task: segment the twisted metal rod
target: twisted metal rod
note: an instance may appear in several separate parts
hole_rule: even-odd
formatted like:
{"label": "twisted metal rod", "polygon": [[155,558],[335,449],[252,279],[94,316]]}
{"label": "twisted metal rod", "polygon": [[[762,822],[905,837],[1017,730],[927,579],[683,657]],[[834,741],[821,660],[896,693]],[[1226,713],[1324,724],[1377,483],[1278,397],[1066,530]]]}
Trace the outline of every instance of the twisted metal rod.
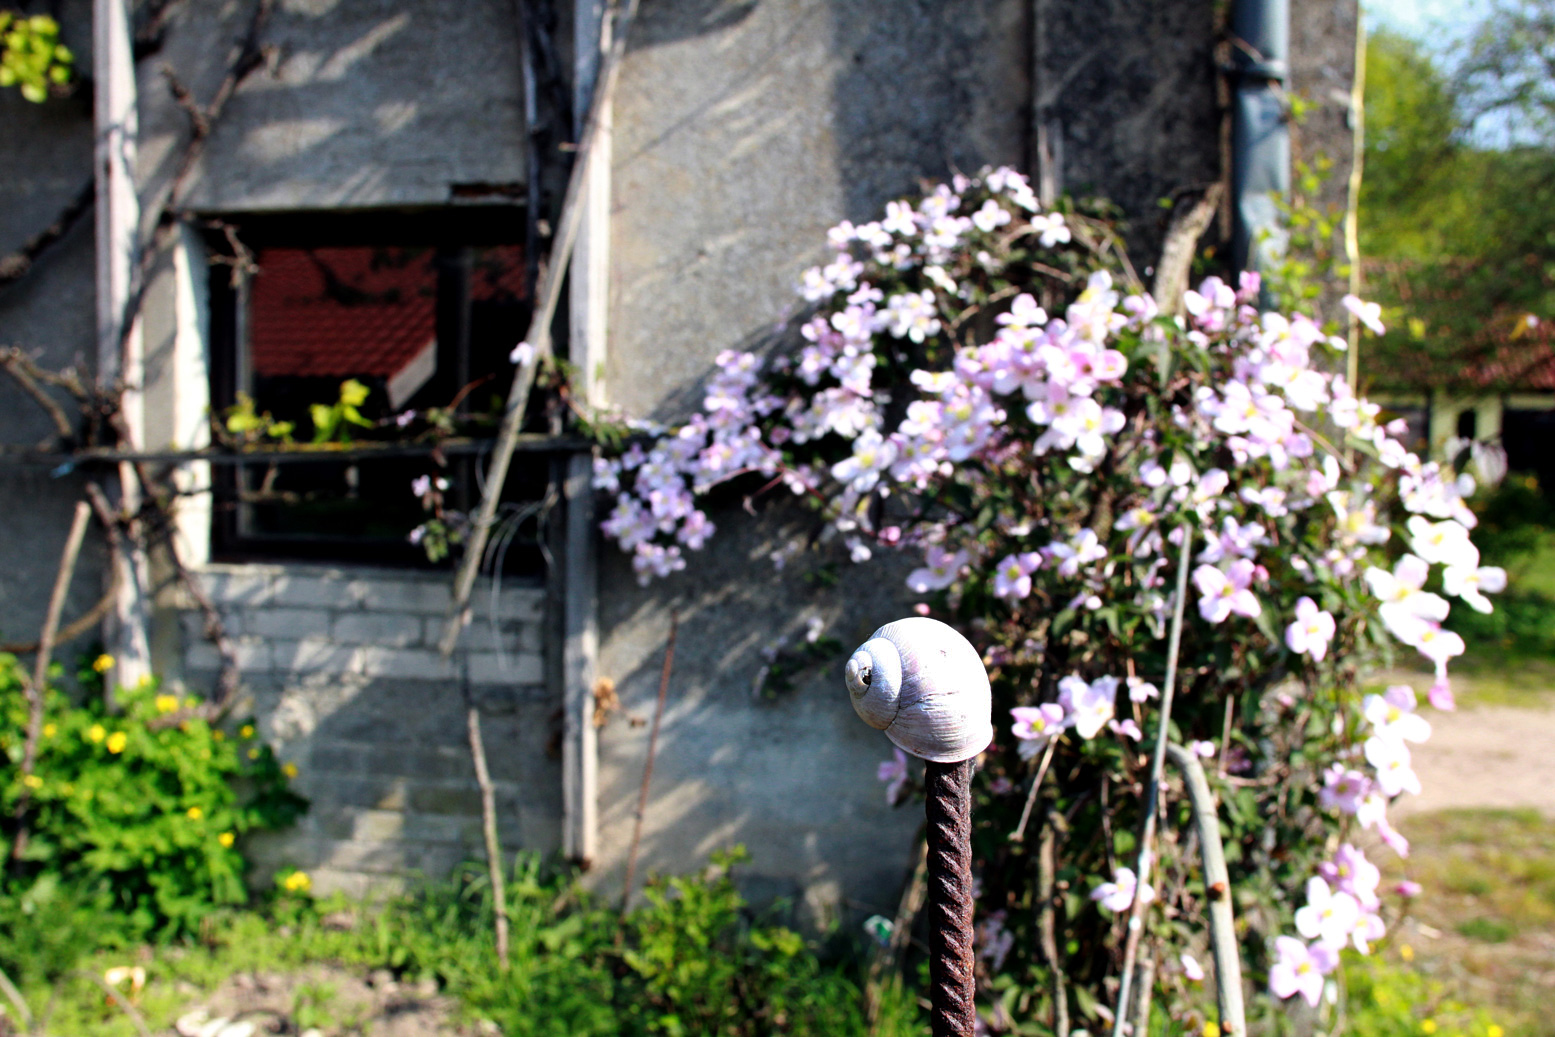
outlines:
{"label": "twisted metal rod", "polygon": [[970,783],[973,760],[944,764],[927,761],[925,776],[927,797],[926,812],[928,847],[928,916],[930,929],[931,1031],[934,1037],[973,1037],[976,1018],[973,943],[973,906],[971,866]]}

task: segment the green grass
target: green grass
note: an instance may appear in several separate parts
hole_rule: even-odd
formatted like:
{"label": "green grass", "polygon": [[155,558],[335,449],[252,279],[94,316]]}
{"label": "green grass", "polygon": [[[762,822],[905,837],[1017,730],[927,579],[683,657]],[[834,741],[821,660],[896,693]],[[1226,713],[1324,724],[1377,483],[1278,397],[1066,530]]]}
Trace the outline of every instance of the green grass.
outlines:
{"label": "green grass", "polygon": [[1409,861],[1394,863],[1389,879],[1408,876],[1422,885],[1424,892],[1415,902],[1413,918],[1394,925],[1393,953],[1413,959],[1424,976],[1439,984],[1443,997],[1486,1008],[1512,1034],[1555,1037],[1555,1017],[1546,1009],[1551,990],[1529,979],[1555,974],[1555,821],[1533,810],[1452,810],[1404,817],[1400,826],[1413,845]]}
{"label": "green grass", "polygon": [[1555,600],[1555,533],[1543,533],[1530,549],[1519,551],[1505,561],[1504,566],[1508,573],[1509,590],[1519,593],[1536,595]]}
{"label": "green grass", "polygon": [[[1504,657],[1498,661],[1488,652],[1471,648],[1468,655],[1454,662],[1451,671],[1451,684],[1458,707],[1465,710],[1494,706],[1539,710],[1555,708],[1555,660],[1546,658]],[[1366,683],[1364,691],[1380,693],[1387,685],[1409,684],[1423,703],[1434,678],[1430,670],[1420,665],[1379,672]]]}

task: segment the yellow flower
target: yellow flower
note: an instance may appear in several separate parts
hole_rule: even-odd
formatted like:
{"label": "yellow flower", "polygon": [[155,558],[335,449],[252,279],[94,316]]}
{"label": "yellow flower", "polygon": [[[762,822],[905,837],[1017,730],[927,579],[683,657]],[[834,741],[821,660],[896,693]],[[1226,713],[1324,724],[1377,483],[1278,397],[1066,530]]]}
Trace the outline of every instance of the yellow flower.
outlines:
{"label": "yellow flower", "polygon": [[223,731],[217,730],[212,732],[212,736],[215,741],[223,741],[225,737]]}
{"label": "yellow flower", "polygon": [[1411,945],[1407,944],[1402,944],[1399,949],[1400,957],[1406,962],[1412,961],[1416,955]]}
{"label": "yellow flower", "polygon": [[112,656],[107,654],[101,654],[92,662],[92,669],[101,675],[114,666],[114,660]]}
{"label": "yellow flower", "polygon": [[1424,1034],[1429,1035],[1437,1033],[1438,1025],[1434,1019],[1427,1018],[1420,1023],[1420,1031]]}
{"label": "yellow flower", "polygon": [[292,779],[296,778],[299,772],[298,768],[295,763],[287,762],[281,768],[282,772],[288,779]]}
{"label": "yellow flower", "polygon": [[136,689],[145,689],[150,687],[153,683],[154,678],[148,674],[143,674],[137,682]]}
{"label": "yellow flower", "polygon": [[1504,1037],[1504,1030],[1500,1025],[1491,1023],[1486,1030],[1487,1037]]}
{"label": "yellow flower", "polygon": [[106,743],[106,747],[110,753],[117,754],[123,751],[127,743],[127,735],[123,732],[116,731],[107,737]]}
{"label": "yellow flower", "polygon": [[155,697],[154,702],[155,707],[159,713],[169,713],[178,709],[179,704],[177,696],[169,694],[160,694]]}
{"label": "yellow flower", "polygon": [[128,981],[133,1001],[135,995],[144,987],[146,980],[146,972],[143,966],[123,966],[110,968],[104,972],[104,982],[111,987],[120,988]]}
{"label": "yellow flower", "polygon": [[251,760],[256,760],[260,757],[260,752],[258,748],[250,748],[247,753],[248,758]]}
{"label": "yellow flower", "polygon": [[235,843],[235,836],[233,832],[221,832],[217,839],[222,847],[229,848]]}
{"label": "yellow flower", "polygon": [[248,739],[253,737],[255,730],[253,726],[254,725],[246,724],[240,728],[239,734],[241,738]]}
{"label": "yellow flower", "polygon": [[283,888],[290,892],[308,892],[311,888],[311,879],[305,872],[295,871],[288,875],[282,882]]}
{"label": "yellow flower", "polygon": [[28,774],[23,777],[23,782],[27,787],[35,790],[42,788],[44,783],[41,777],[35,774]]}
{"label": "yellow flower", "polygon": [[53,738],[57,732],[57,726],[53,723],[48,723],[43,726],[42,732],[44,737]]}
{"label": "yellow flower", "polygon": [[106,735],[105,729],[99,724],[94,724],[87,730],[87,739],[96,744],[102,742]]}
{"label": "yellow flower", "polygon": [[199,821],[203,816],[203,809],[197,806],[192,806],[186,810],[186,816],[193,821]]}
{"label": "yellow flower", "polygon": [[1204,1024],[1202,1030],[1202,1037],[1220,1037],[1220,1029],[1217,1023],[1212,1020],[1207,1020]]}

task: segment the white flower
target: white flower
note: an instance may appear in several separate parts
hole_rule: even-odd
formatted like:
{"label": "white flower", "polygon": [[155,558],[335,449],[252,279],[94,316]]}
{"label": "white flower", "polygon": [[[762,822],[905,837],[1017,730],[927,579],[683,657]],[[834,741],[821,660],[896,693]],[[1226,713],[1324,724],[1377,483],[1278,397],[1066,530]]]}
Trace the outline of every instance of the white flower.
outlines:
{"label": "white flower", "polygon": [[1503,568],[1491,566],[1484,567],[1450,566],[1443,573],[1444,589],[1450,594],[1459,597],[1477,611],[1487,614],[1493,611],[1491,603],[1484,596],[1483,592],[1498,593],[1506,588],[1507,576]]}
{"label": "white flower", "polygon": [[1347,942],[1361,915],[1359,903],[1350,894],[1332,892],[1323,878],[1313,877],[1307,881],[1307,904],[1295,913],[1294,921],[1298,932],[1308,939],[1315,939],[1336,948]]}
{"label": "white flower", "polygon": [[1479,553],[1470,540],[1468,529],[1460,522],[1449,520],[1433,523],[1421,515],[1413,515],[1406,524],[1411,536],[1411,550],[1426,561],[1456,568],[1478,567]]}
{"label": "white flower", "polygon": [[1410,752],[1400,738],[1377,735],[1370,738],[1364,743],[1363,750],[1367,760],[1376,770],[1378,787],[1385,796],[1392,797],[1406,791],[1419,795],[1422,788],[1418,775],[1412,769]]}
{"label": "white flower", "polygon": [[1376,334],[1384,334],[1385,328],[1380,319],[1381,307],[1379,303],[1363,301],[1353,294],[1347,294],[1341,299],[1341,303],[1347,311]]}
{"label": "white flower", "polygon": [[1077,676],[1072,675],[1059,680],[1060,695],[1059,702],[1063,707],[1077,734],[1084,739],[1092,738],[1113,718],[1118,679],[1114,677],[1102,677],[1089,683]]}
{"label": "white flower", "polygon": [[1314,661],[1321,661],[1325,656],[1336,629],[1334,617],[1330,613],[1320,610],[1310,597],[1304,596],[1297,601],[1296,620],[1287,626],[1285,637],[1287,645],[1296,654],[1310,654]]}
{"label": "white flower", "polygon": [[1090,897],[1108,911],[1115,912],[1127,911],[1135,898],[1136,885],[1138,889],[1138,898],[1142,905],[1153,901],[1155,897],[1154,889],[1147,883],[1139,886],[1134,872],[1126,866],[1118,866],[1115,870],[1114,881],[1100,884],[1092,890]]}
{"label": "white flower", "polygon": [[1379,737],[1399,739],[1419,743],[1428,739],[1431,731],[1429,722],[1414,712],[1415,698],[1413,690],[1407,685],[1397,685],[1388,688],[1385,695],[1369,694],[1363,698],[1362,709],[1366,720],[1373,725],[1374,732]]}

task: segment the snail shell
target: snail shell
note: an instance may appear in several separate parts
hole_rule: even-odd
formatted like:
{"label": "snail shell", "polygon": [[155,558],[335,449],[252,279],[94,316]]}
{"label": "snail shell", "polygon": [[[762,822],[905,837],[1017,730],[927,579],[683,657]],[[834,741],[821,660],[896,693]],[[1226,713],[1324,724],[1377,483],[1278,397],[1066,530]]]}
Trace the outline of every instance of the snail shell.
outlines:
{"label": "snail shell", "polygon": [[991,692],[986,670],[976,650],[961,634],[947,624],[925,617],[911,617],[884,625],[853,653],[846,666],[845,681],[855,710],[868,725],[884,731],[893,744],[915,756],[938,763],[955,763],[974,757],[992,743]]}

